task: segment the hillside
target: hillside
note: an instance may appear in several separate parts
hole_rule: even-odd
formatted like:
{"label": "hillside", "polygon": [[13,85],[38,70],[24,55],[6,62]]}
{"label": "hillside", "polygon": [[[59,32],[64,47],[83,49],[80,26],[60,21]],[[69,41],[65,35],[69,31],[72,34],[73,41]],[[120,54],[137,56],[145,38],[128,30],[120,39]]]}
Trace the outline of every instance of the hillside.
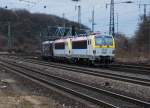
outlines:
{"label": "hillside", "polygon": [[[32,51],[39,50],[40,46],[40,32],[44,33],[46,35],[49,33],[47,29],[49,25],[50,26],[63,26],[64,24],[64,19],[61,18],[57,16],[44,14],[38,13],[31,13],[25,10],[12,10],[0,9],[0,50],[4,50],[8,49],[8,37],[9,25],[10,27],[10,34],[12,38],[10,39],[12,40],[11,42],[13,47],[12,48],[17,51]],[[69,21],[70,20],[65,19],[66,25],[67,27],[71,27],[74,23],[75,26],[79,26],[77,23]],[[81,25],[83,29],[84,28],[88,28],[83,25]],[[55,31],[51,31],[49,32],[53,32]],[[50,33],[49,35],[51,35]]]}

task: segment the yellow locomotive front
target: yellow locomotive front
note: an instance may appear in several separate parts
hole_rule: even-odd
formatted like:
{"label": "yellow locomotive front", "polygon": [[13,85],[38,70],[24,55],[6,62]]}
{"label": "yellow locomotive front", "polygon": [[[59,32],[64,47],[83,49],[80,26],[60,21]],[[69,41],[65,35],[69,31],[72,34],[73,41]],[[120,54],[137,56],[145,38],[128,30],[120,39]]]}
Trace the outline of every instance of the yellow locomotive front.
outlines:
{"label": "yellow locomotive front", "polygon": [[113,37],[114,36],[104,35],[96,34],[98,35],[94,35],[92,36],[92,40],[93,56],[95,57],[95,61],[102,63],[112,63],[114,61],[115,53],[114,55],[115,47],[115,41]]}

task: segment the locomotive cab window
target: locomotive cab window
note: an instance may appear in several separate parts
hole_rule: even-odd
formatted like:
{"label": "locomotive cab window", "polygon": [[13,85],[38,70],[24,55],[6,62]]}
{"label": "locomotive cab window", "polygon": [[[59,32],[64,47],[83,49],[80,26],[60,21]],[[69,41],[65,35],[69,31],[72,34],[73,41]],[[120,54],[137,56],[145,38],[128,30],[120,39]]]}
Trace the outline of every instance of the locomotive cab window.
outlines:
{"label": "locomotive cab window", "polygon": [[95,40],[96,45],[104,45],[105,42],[104,41],[103,37],[96,37]]}
{"label": "locomotive cab window", "polygon": [[87,49],[87,40],[82,40],[84,41],[73,41],[72,44],[72,48],[75,49]]}
{"label": "locomotive cab window", "polygon": [[106,45],[112,45],[113,44],[113,40],[112,37],[108,36],[106,36],[105,39]]}
{"label": "locomotive cab window", "polygon": [[113,44],[113,40],[111,36],[106,36],[102,37],[96,37],[95,40],[96,45],[112,45]]}
{"label": "locomotive cab window", "polygon": [[65,49],[65,43],[63,42],[61,43],[55,43],[55,49]]}

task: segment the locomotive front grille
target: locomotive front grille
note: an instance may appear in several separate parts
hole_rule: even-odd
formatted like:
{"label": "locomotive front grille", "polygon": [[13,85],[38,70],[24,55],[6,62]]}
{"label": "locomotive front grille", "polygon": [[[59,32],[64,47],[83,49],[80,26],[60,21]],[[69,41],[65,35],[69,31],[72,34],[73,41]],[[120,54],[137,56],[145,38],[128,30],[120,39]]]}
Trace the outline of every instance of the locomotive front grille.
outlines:
{"label": "locomotive front grille", "polygon": [[107,54],[107,49],[105,48],[102,49],[102,54]]}

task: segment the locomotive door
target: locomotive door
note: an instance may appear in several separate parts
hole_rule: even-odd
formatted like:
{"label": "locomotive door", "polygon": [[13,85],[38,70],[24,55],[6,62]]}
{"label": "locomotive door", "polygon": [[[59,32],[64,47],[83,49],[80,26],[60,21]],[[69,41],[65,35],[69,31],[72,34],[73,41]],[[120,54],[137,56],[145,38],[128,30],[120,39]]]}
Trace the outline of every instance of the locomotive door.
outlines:
{"label": "locomotive door", "polygon": [[65,56],[68,56],[69,55],[69,51],[68,42],[67,40],[65,43]]}
{"label": "locomotive door", "polygon": [[49,52],[50,56],[53,56],[53,44],[52,43],[48,44],[50,45],[49,48]]}
{"label": "locomotive door", "polygon": [[90,38],[87,42],[87,51],[88,49],[87,53],[89,54],[86,55],[91,55],[92,47],[92,43]]}

